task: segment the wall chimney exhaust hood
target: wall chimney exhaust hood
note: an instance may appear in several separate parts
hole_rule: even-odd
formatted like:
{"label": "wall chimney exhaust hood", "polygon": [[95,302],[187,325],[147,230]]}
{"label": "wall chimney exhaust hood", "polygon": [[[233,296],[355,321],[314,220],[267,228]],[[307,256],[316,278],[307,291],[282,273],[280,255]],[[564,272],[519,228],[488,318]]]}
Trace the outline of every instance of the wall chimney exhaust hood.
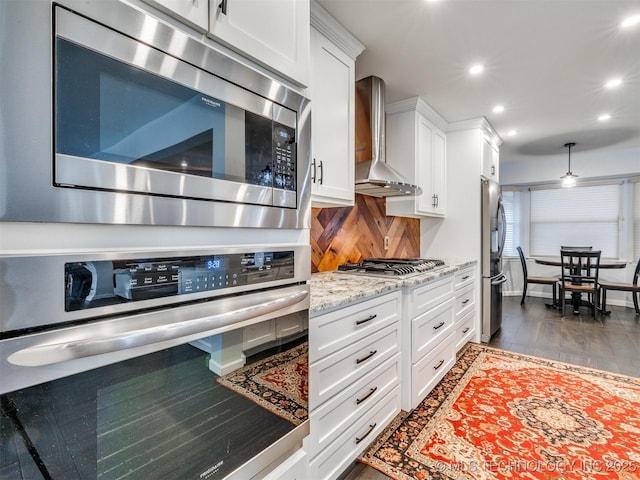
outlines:
{"label": "wall chimney exhaust hood", "polygon": [[[419,196],[422,192],[420,187],[411,183],[386,163],[385,158],[386,152],[385,129],[385,85],[382,79],[374,76],[370,76],[356,82],[356,94],[355,121],[356,136],[358,141],[358,135],[368,134],[366,140],[370,140],[371,159],[355,163],[355,192],[376,197],[407,196]],[[358,158],[358,144],[356,150],[356,158]]]}

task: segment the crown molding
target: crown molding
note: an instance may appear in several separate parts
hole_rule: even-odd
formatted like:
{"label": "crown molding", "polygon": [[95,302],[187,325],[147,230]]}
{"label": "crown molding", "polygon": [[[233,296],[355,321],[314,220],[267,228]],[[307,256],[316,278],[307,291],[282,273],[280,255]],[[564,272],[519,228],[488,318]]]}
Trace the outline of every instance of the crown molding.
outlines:
{"label": "crown molding", "polygon": [[312,26],[326,37],[354,60],[364,51],[365,47],[360,41],[347,30],[333,17],[315,0],[311,0],[310,5],[310,21]]}
{"label": "crown molding", "polygon": [[387,114],[404,113],[404,112],[415,111],[419,113],[437,127],[444,131],[448,130],[448,124],[446,120],[420,97],[414,97],[392,103],[386,105],[385,110]]}

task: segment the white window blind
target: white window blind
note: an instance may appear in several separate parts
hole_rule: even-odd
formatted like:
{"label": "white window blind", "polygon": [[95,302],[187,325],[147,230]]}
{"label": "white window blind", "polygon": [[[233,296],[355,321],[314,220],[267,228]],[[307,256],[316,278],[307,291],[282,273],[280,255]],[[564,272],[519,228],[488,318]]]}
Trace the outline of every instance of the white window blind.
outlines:
{"label": "white window blind", "polygon": [[506,236],[503,256],[518,256],[516,248],[521,245],[520,237],[521,227],[521,192],[513,190],[502,190],[502,199],[504,207],[506,219]]}
{"label": "white window blind", "polygon": [[633,255],[635,260],[640,259],[640,181],[636,181],[633,185],[633,207],[632,205],[633,213],[633,233],[634,242]]}
{"label": "white window blind", "polygon": [[621,184],[605,184],[570,188],[535,189],[531,191],[530,232],[530,251],[532,256],[558,256],[561,245],[589,246],[602,251],[602,257],[618,259],[618,243],[621,188]]}

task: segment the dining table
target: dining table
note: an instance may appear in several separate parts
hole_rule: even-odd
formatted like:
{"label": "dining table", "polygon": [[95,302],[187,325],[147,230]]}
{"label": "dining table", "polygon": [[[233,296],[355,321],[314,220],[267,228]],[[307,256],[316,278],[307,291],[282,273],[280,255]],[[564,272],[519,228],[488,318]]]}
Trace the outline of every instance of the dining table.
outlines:
{"label": "dining table", "polygon": [[[579,314],[579,306],[584,306],[589,308],[593,308],[593,303],[587,300],[583,299],[580,293],[576,294],[572,294],[572,298],[568,299],[558,299],[556,304],[546,304],[547,306],[559,309],[561,308],[560,302],[564,300],[567,303],[572,303],[574,314]],[[562,267],[562,262],[560,257],[530,257],[536,264],[551,266]],[[600,269],[621,269],[626,267],[628,263],[621,261],[609,260],[605,259],[600,261],[599,266]],[[597,307],[602,315],[607,315],[611,313],[610,311],[604,311],[601,307]]]}

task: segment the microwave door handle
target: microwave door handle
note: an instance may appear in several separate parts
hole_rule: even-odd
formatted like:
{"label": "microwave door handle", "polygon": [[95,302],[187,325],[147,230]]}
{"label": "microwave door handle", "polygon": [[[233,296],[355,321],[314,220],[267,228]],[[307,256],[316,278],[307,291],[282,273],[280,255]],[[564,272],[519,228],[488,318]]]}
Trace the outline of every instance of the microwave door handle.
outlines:
{"label": "microwave door handle", "polygon": [[221,313],[188,320],[122,332],[110,335],[94,336],[67,341],[38,344],[20,350],[8,356],[8,361],[15,365],[33,367],[48,365],[148,345],[198,334],[281,310],[304,300],[309,294],[308,290],[304,290],[256,304]]}

